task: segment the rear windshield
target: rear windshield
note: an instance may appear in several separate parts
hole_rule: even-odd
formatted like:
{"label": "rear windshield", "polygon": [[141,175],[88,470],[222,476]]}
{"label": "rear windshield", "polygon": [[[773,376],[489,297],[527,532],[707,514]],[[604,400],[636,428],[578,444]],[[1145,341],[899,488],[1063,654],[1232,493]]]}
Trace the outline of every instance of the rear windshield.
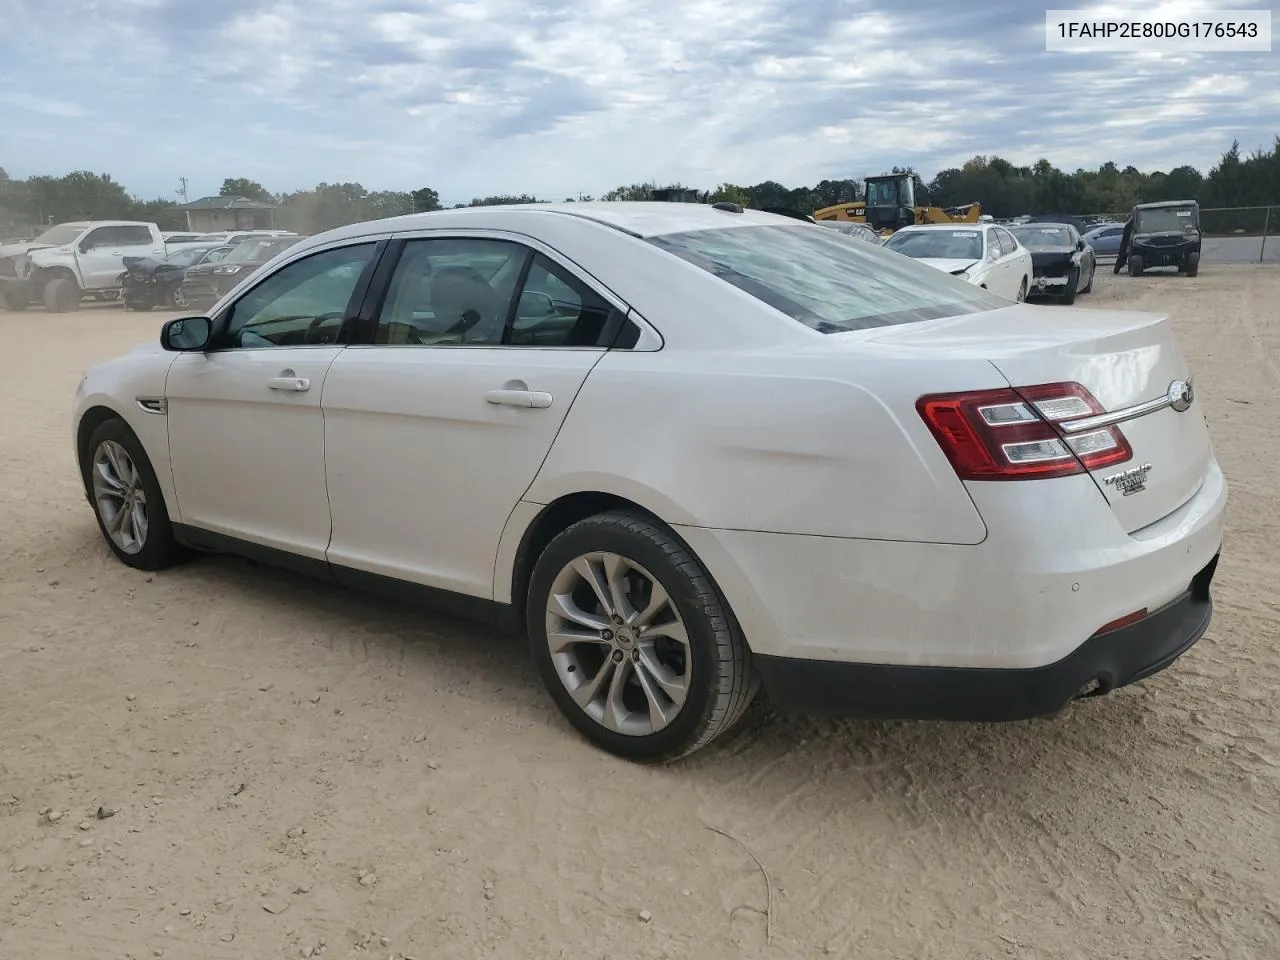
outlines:
{"label": "rear windshield", "polygon": [[709,229],[652,237],[647,241],[688,261],[752,295],[790,317],[826,334],[915,322],[1005,307],[1009,302],[964,281],[869,243],[851,243],[841,235],[810,224]]}

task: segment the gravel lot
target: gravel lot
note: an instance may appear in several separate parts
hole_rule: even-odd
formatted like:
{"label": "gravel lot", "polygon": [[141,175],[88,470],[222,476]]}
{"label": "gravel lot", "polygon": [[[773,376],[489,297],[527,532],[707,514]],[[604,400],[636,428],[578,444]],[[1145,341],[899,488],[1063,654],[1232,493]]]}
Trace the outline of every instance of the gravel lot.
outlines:
{"label": "gravel lot", "polygon": [[1108,697],[1075,705],[1055,720],[1000,726],[815,721],[756,712],[738,736],[675,768],[638,768],[600,754],[579,740],[553,710],[520,643],[456,621],[354,595],[232,559],[209,558],[154,577],[120,566],[102,543],[76,478],[67,426],[71,397],[83,367],[155,335],[164,316],[93,305],[71,315],[0,314],[0,753],[0,958],[280,958],[301,956],[427,958],[911,958],[1272,958],[1280,956],[1280,527],[1274,454],[1280,434],[1280,269],[1210,265],[1198,279],[1102,275],[1080,304],[1173,311],[1231,488],[1228,538],[1216,582],[1218,610],[1210,635],[1165,673]]}

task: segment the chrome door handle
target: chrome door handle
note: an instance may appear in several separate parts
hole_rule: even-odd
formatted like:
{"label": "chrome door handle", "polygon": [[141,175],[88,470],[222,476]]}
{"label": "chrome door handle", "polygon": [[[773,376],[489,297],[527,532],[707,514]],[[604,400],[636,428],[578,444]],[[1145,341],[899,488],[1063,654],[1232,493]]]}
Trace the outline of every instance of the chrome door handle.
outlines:
{"label": "chrome door handle", "polygon": [[506,389],[489,390],[485,395],[485,400],[492,404],[541,409],[550,407],[553,401],[553,396],[549,393],[537,391]]}
{"label": "chrome door handle", "polygon": [[304,392],[310,389],[310,380],[306,378],[290,376],[281,376],[267,379],[268,388],[274,390],[297,392]]}

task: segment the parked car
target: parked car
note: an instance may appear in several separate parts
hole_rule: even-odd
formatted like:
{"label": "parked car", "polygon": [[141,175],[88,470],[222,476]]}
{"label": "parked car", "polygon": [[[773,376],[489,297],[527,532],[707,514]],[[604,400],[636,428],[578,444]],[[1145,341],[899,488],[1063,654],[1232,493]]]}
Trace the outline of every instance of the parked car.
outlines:
{"label": "parked car", "polygon": [[298,242],[219,300],[207,314],[168,321],[154,345],[89,368],[75,395],[72,434],[86,496],[114,556],[136,569],[159,570],[191,550],[238,552],[340,584],[437,601],[525,632],[549,694],[571,724],[601,747],[637,761],[681,757],[733,727],[761,685],[783,711],[998,721],[1050,714],[1080,695],[1105,693],[1166,668],[1207,629],[1227,491],[1172,323],[1162,315],[1087,309],[1054,312],[1012,301],[880,247],[765,213],[677,203],[581,203],[457,209],[349,225]]}
{"label": "parked car", "polygon": [[166,231],[161,234],[166,246],[180,245],[194,243],[208,242],[205,234],[189,232]]}
{"label": "parked car", "polygon": [[1202,244],[1198,203],[1193,200],[1148,203],[1134,206],[1129,220],[1126,224],[1114,270],[1116,274],[1127,265],[1130,276],[1137,276],[1154,267],[1172,267],[1191,278],[1197,276]]}
{"label": "parked car", "polygon": [[879,245],[882,240],[875,230],[864,223],[849,221],[824,220],[815,222],[824,227],[836,230],[838,232],[856,239]]}
{"label": "parked car", "polygon": [[1095,257],[1109,257],[1118,255],[1124,227],[1122,223],[1106,223],[1095,227],[1084,234],[1082,239],[1094,249]]}
{"label": "parked car", "polygon": [[78,309],[82,299],[115,300],[121,292],[118,283],[125,256],[163,257],[167,252],[158,227],[155,223],[123,221],[66,222],[52,227],[29,243],[0,248],[0,298],[8,309],[22,310],[34,302],[42,302],[49,312],[65,312]]}
{"label": "parked car", "polygon": [[908,226],[898,230],[882,243],[885,248],[912,258],[1012,300],[1021,301],[1028,295],[1032,276],[1032,257],[1008,229],[993,225],[928,224]]}
{"label": "parked car", "polygon": [[237,243],[246,239],[255,239],[271,237],[299,236],[295,232],[282,230],[262,229],[263,230],[231,231],[216,232],[202,235],[204,241],[214,242]]}
{"label": "parked car", "polygon": [[162,259],[137,257],[124,257],[125,270],[118,279],[125,309],[148,311],[159,305],[180,309],[187,305],[180,290],[187,268],[204,264],[216,264],[235,248],[234,244],[209,245],[181,244],[170,254]]}
{"label": "parked car", "polygon": [[232,242],[234,248],[216,263],[205,263],[187,268],[177,294],[184,304],[197,308],[209,306],[251,274],[255,270],[278,254],[301,240],[299,236],[283,237],[256,237]]}
{"label": "parked car", "polygon": [[1082,238],[1073,225],[1067,223],[1033,222],[1012,228],[1012,232],[1021,244],[1031,252],[1034,271],[1032,294],[1056,296],[1060,302],[1068,305],[1074,303],[1077,295],[1091,292],[1096,272],[1096,257],[1093,250]]}

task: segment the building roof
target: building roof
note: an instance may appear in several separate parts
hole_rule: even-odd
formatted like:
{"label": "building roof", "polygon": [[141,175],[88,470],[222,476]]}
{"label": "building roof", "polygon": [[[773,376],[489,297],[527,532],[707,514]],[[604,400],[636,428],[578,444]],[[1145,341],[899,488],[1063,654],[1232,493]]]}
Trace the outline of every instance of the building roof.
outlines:
{"label": "building roof", "polygon": [[272,203],[254,200],[244,197],[208,196],[180,205],[179,210],[213,210],[274,209],[276,205]]}

